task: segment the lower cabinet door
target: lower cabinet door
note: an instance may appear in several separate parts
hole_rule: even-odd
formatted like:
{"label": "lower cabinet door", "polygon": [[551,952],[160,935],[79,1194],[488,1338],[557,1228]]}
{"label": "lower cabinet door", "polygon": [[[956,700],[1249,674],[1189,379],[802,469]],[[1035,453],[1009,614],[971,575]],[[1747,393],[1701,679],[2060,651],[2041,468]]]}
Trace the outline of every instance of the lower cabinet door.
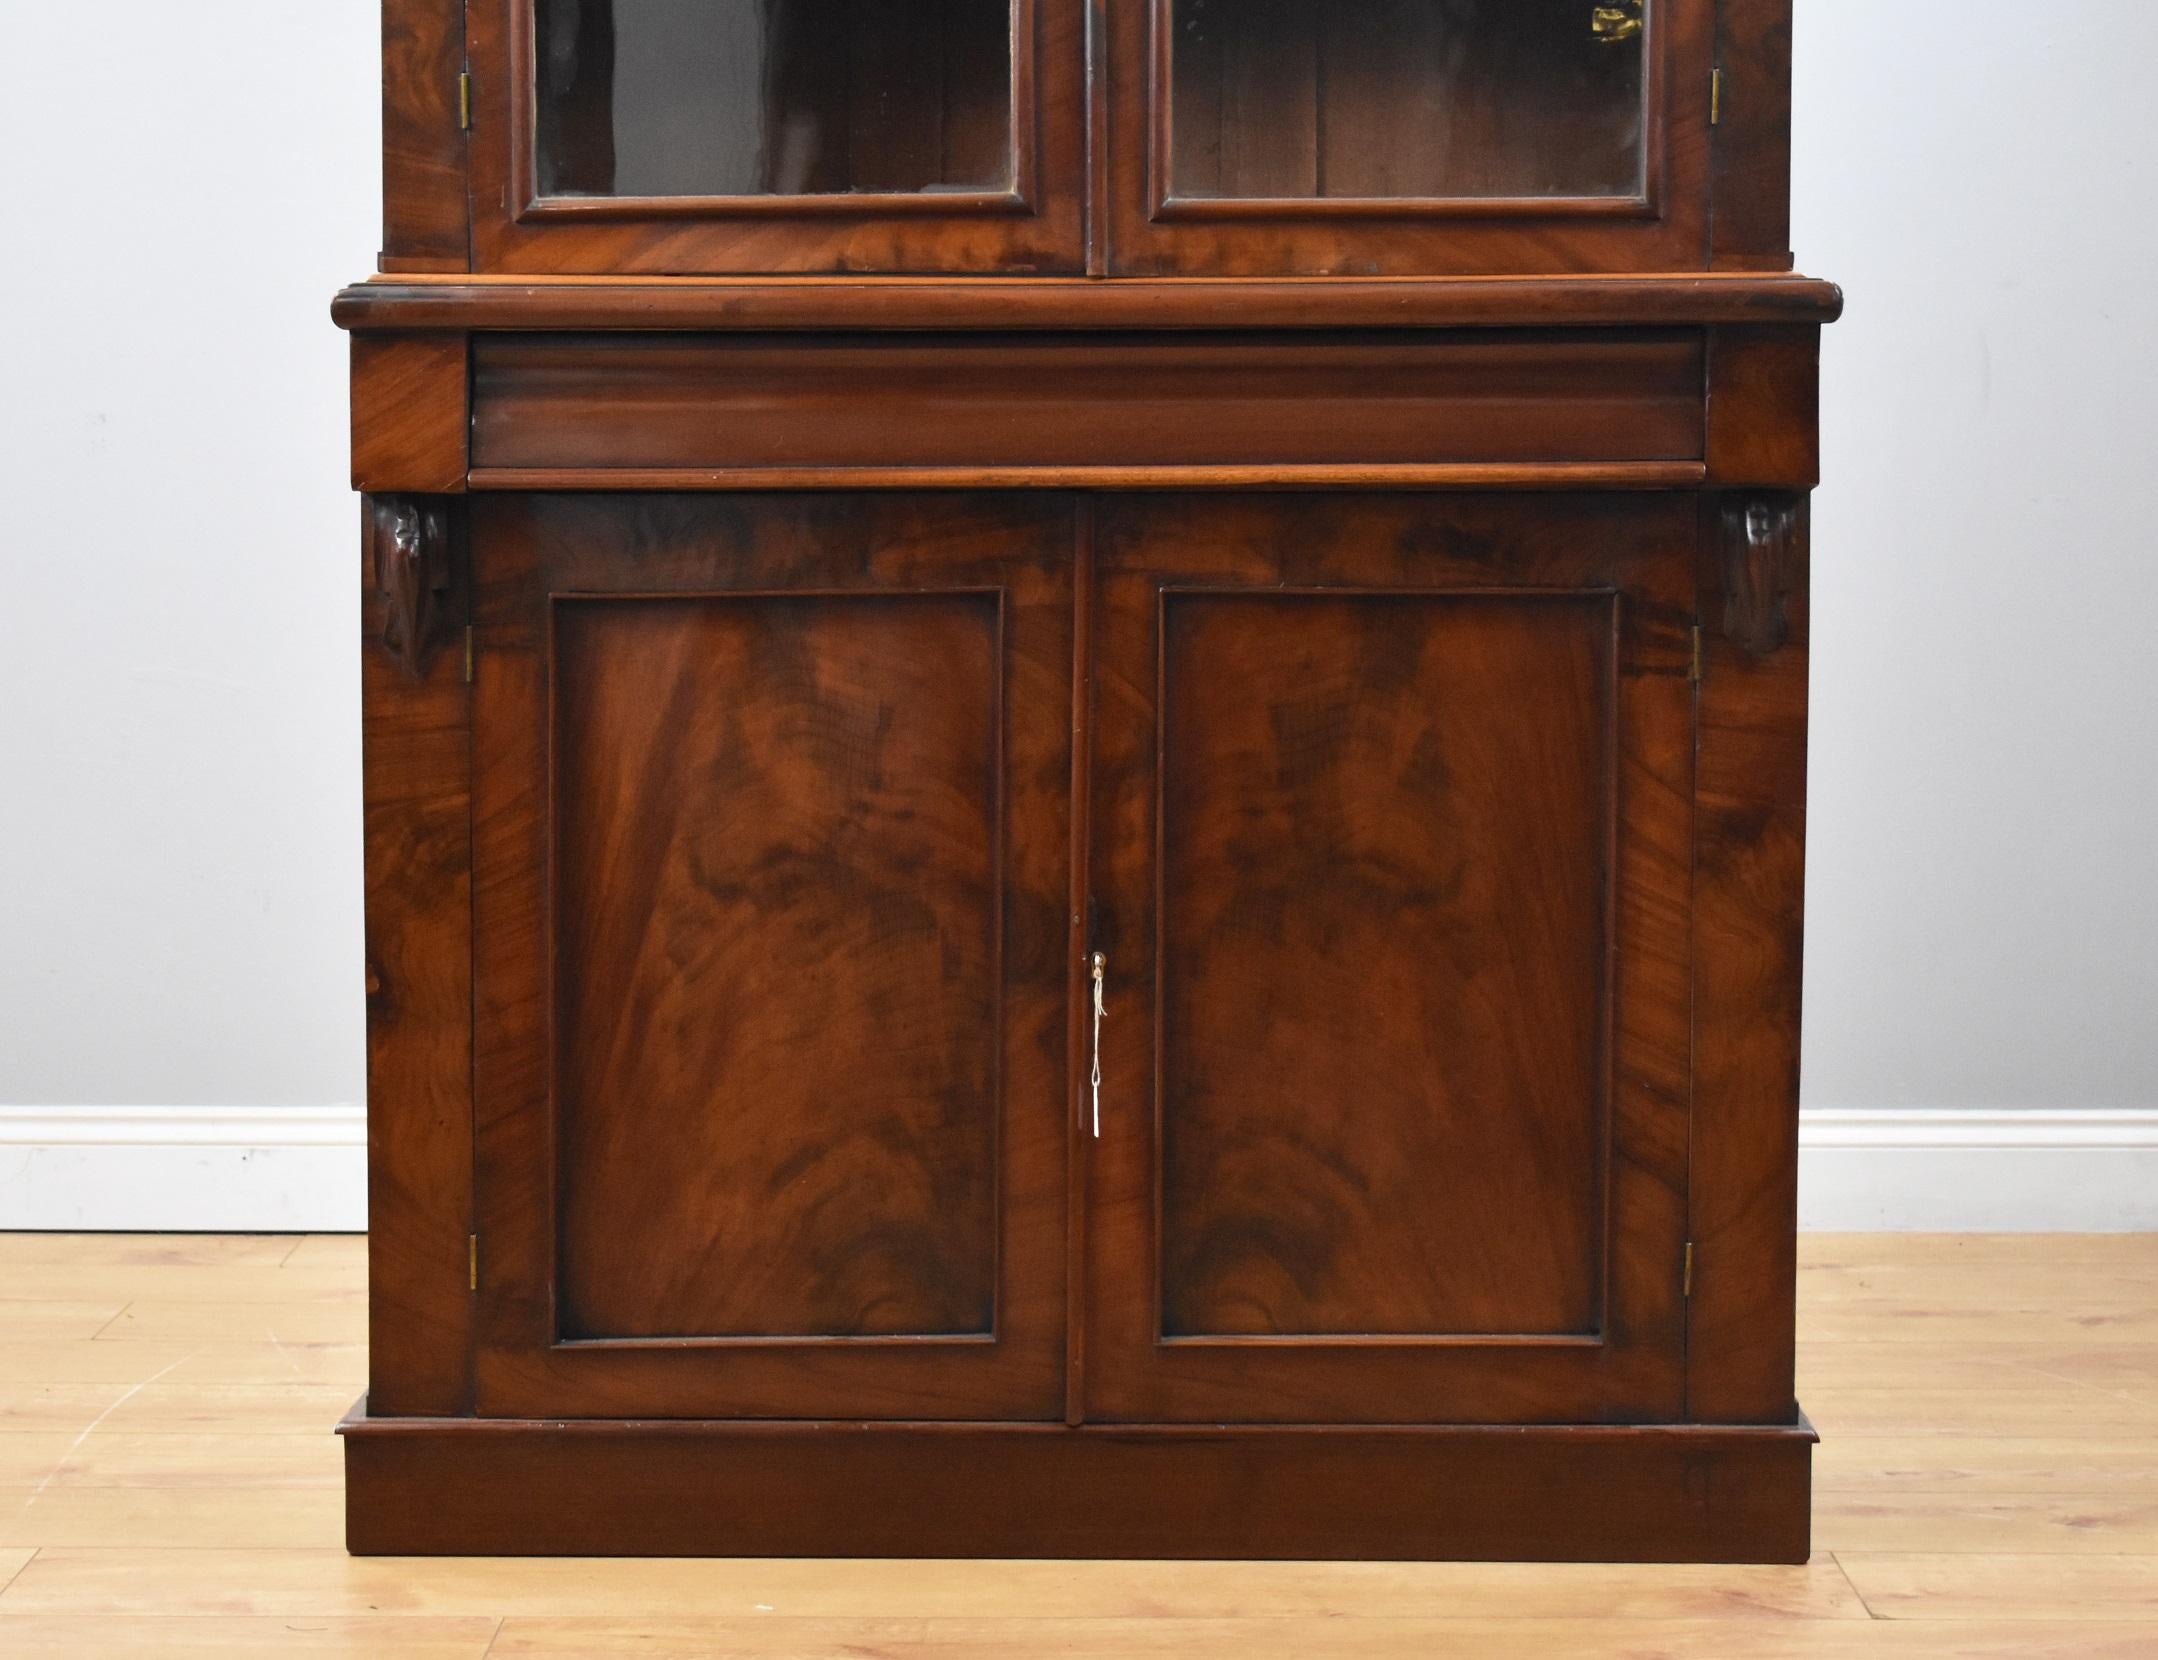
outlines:
{"label": "lower cabinet door", "polygon": [[1088,1162],[1085,1413],[1109,1421],[1523,1423],[1669,1420],[1682,1416],[1690,1001],[1689,896],[1695,512],[1689,497],[1121,497],[1100,507],[1090,822],[1094,944],[1105,959],[1098,1136]]}
{"label": "lower cabinet door", "polygon": [[478,1409],[487,1416],[1051,1419],[1064,1411],[1074,505],[1062,496],[477,497],[473,502]]}

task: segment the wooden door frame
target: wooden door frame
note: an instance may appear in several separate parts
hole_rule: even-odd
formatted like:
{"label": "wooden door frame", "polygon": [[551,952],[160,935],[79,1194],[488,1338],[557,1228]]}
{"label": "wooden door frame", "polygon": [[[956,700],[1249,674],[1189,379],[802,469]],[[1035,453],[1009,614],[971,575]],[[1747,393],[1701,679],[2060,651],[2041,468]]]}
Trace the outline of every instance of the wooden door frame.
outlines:
{"label": "wooden door frame", "polygon": [[1083,0],[1013,0],[1014,181],[1010,191],[954,194],[907,192],[788,196],[544,198],[537,192],[533,162],[535,110],[531,87],[531,0],[467,0],[468,59],[473,77],[469,163],[473,270],[488,273],[646,275],[1078,272],[1084,268],[1086,37]]}
{"label": "wooden door frame", "polygon": [[[383,272],[452,273],[473,270],[470,136],[461,115],[460,76],[467,66],[468,36],[463,0],[383,0],[384,219],[379,266]],[[1714,204],[1711,266],[1721,269],[1781,272],[1790,270],[1788,181],[1790,146],[1791,0],[1716,0],[1714,53],[1721,105],[1699,140],[1712,156]],[[1108,74],[1096,72],[1083,120],[1088,155],[1073,182],[1073,194],[1086,199],[1093,272],[1102,274],[1108,201],[1099,171],[1107,160]],[[1099,66],[1107,49],[1106,0],[1086,0],[1084,56]],[[1548,269],[1550,260],[1524,244],[1525,271]],[[1697,261],[1671,261],[1672,269],[1699,268]],[[1119,267],[1137,270],[1145,263],[1134,259]]]}
{"label": "wooden door frame", "polygon": [[[1691,985],[1687,964],[1693,750],[1694,508],[1679,496],[1462,497],[1125,498],[1102,510],[1090,637],[1097,658],[1088,854],[1098,936],[1123,965],[1104,1043],[1105,1135],[1089,1147],[1087,1179],[1086,1368],[1083,1414],[1088,1422],[1266,1422],[1291,1398],[1307,1422],[1678,1422],[1685,1412],[1683,1257],[1687,1214]],[[1330,595],[1515,591],[1609,597],[1622,623],[1613,671],[1616,779],[1612,823],[1616,913],[1612,1095],[1607,1102],[1607,1318],[1590,1341],[1454,1339],[1166,1342],[1161,1336],[1158,1012],[1154,885],[1158,846],[1159,625],[1165,591],[1273,592],[1284,586]]]}
{"label": "wooden door frame", "polygon": [[1716,0],[1647,0],[1649,50],[1643,192],[1637,197],[1543,200],[1532,198],[1179,199],[1167,186],[1169,16],[1173,0],[1133,0],[1109,8],[1106,40],[1107,208],[1108,269],[1117,276],[1447,276],[1511,273],[1676,271],[1707,268],[1709,251],[1711,84],[1717,22]]}
{"label": "wooden door frame", "polygon": [[[481,1417],[828,1418],[1054,1420],[1064,1409],[1067,1098],[1064,1049],[1071,631],[1073,506],[1066,496],[503,496],[474,502],[473,820],[475,1379]],[[1000,1026],[996,1320],[991,1334],[880,1338],[752,1337],[565,1341],[554,1307],[556,1232],[552,819],[551,617],[556,604],[600,599],[741,597],[778,591],[849,595],[995,594],[999,603],[1002,676]]]}

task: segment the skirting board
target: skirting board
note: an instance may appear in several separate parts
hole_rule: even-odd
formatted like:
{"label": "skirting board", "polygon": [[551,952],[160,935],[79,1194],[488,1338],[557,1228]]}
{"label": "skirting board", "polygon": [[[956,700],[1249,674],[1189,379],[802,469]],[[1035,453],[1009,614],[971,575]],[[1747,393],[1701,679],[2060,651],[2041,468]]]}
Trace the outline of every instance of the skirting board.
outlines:
{"label": "skirting board", "polygon": [[2158,1230],[2158,1109],[1808,1109],[1802,1114],[1800,1138],[1800,1224],[1808,1231],[2127,1232]]}
{"label": "skirting board", "polygon": [[[358,1231],[365,1226],[365,1122],[357,1106],[238,1108],[0,1107],[0,1229],[118,1231]],[[1831,1109],[1808,1109],[1801,1126],[1801,1224],[1815,1231],[2158,1231],[2158,1109],[2078,1110]]]}
{"label": "skirting board", "polygon": [[298,1107],[0,1107],[0,1230],[227,1232],[358,1232],[366,1226],[366,1133],[364,1108],[351,1105]]}

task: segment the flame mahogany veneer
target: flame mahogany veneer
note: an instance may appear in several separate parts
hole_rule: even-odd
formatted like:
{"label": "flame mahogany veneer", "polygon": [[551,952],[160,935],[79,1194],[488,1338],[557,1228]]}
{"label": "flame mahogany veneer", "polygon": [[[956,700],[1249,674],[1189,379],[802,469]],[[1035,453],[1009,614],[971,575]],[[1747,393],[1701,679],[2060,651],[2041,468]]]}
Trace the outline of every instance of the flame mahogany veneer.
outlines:
{"label": "flame mahogany veneer", "polygon": [[[628,76],[606,6],[575,14],[584,62],[533,75],[530,0],[385,0],[385,228],[380,275],[343,292],[363,547],[371,1308],[369,1393],[344,1426],[350,1546],[356,1552],[1805,1560],[1812,1433],[1793,1396],[1797,1067],[1805,806],[1808,496],[1817,480],[1818,337],[1841,295],[1790,270],[1787,225],[1789,0],[1642,0],[1548,11],[1439,65],[1433,8],[1386,0],[1355,35],[1294,0],[1219,13],[1177,76],[1170,1],[1014,0],[1007,111],[988,0],[957,5],[973,54],[938,49],[928,0],[880,14],[918,68],[863,95],[792,3],[759,141],[835,145],[749,159],[728,176],[823,178],[846,147],[854,187],[798,197],[612,197]],[[1605,180],[1601,198],[1354,197],[1476,178]],[[1639,84],[1639,163],[1579,157],[1615,87]],[[530,87],[575,86],[547,130],[582,195],[538,194]],[[869,189],[864,178],[996,174],[1007,144],[1011,189]]]}

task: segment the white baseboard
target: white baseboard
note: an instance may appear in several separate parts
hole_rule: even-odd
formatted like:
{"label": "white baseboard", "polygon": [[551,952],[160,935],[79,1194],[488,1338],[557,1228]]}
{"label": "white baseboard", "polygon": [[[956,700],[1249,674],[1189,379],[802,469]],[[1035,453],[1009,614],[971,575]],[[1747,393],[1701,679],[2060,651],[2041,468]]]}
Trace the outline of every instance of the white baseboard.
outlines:
{"label": "white baseboard", "polygon": [[2121,1232],[2158,1230],[2158,1109],[1808,1109],[1802,1115],[1800,1137],[1800,1226],[1817,1231]]}
{"label": "white baseboard", "polygon": [[[365,1120],[358,1106],[241,1108],[0,1107],[0,1230],[173,1231],[357,1231],[365,1227]],[[1801,1223],[1807,1229],[1849,1231],[2158,1231],[2158,1109],[2088,1110],[1818,1109],[1807,1110],[1801,1128]]]}
{"label": "white baseboard", "polygon": [[365,1110],[358,1106],[296,1107],[0,1107],[0,1230],[247,1232],[361,1231],[366,1226]]}

